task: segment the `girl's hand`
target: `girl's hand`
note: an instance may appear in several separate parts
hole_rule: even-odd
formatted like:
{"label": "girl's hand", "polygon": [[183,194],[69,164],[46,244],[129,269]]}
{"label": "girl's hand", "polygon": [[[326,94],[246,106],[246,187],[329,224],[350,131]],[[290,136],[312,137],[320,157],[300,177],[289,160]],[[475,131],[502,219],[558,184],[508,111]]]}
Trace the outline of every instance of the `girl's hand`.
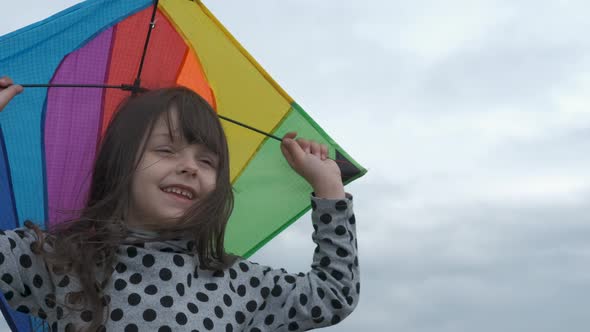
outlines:
{"label": "girl's hand", "polygon": [[332,199],[345,198],[345,194],[343,184],[341,178],[341,173],[339,168],[335,161],[328,159],[328,150],[327,146],[314,141],[307,140],[301,138],[294,140],[297,134],[294,132],[288,132],[283,138],[281,146],[281,150],[290,166],[310,184],[313,188],[317,197]]}
{"label": "girl's hand", "polygon": [[8,77],[2,77],[0,80],[0,113],[11,99],[15,96],[23,91],[22,86],[18,85],[13,85],[12,80]]}

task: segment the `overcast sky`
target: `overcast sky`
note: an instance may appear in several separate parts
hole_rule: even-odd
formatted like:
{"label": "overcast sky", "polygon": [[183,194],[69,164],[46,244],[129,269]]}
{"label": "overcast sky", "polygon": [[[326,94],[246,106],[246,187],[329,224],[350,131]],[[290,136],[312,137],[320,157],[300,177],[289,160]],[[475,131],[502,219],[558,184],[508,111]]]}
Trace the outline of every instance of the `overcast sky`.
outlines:
{"label": "overcast sky", "polygon": [[[203,1],[272,76],[346,150],[370,171],[346,189],[355,196],[362,288],[361,300],[355,313],[329,331],[402,331],[406,332],[497,331],[587,331],[590,324],[590,207],[590,36],[590,3],[586,0],[407,0],[403,1],[297,0]],[[252,257],[255,261],[296,272],[309,270],[313,248],[310,221],[307,215]],[[34,22],[79,1],[3,1],[0,35]]]}

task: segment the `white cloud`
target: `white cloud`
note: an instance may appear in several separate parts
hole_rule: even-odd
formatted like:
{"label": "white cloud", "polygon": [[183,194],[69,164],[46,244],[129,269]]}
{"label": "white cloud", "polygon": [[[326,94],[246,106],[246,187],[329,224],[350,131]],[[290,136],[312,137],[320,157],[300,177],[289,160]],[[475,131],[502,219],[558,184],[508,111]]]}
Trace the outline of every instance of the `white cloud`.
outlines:
{"label": "white cloud", "polygon": [[354,25],[356,34],[360,37],[370,40],[393,52],[402,52],[406,56],[419,58],[416,60],[429,64],[443,58],[450,56],[461,49],[470,48],[481,43],[481,39],[514,15],[512,8],[505,4],[494,1],[482,1],[454,0],[441,2],[430,1],[399,2],[374,8],[373,15],[368,15]]}
{"label": "white cloud", "polygon": [[585,64],[585,66],[580,66],[578,74],[574,76],[569,84],[565,84],[558,89],[553,94],[555,105],[561,112],[568,113],[571,118],[576,117],[581,119],[583,117],[588,118],[588,114],[590,114],[590,64]]}

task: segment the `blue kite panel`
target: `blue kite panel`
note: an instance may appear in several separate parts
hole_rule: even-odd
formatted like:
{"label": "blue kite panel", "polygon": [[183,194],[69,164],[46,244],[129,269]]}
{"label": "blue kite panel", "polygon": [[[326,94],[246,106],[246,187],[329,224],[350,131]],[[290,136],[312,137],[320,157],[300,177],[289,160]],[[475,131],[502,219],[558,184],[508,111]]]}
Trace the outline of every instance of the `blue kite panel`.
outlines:
{"label": "blue kite panel", "polygon": [[[45,84],[50,82],[60,64],[67,55],[75,51],[103,31],[129,16],[153,4],[153,0],[89,0],[58,13],[42,21],[0,37],[0,76],[10,76],[17,84]],[[24,220],[30,220],[43,226],[47,217],[44,169],[43,133],[44,107],[47,96],[47,90],[29,88],[27,93],[17,96],[0,115],[0,224],[3,229],[11,229],[23,226]],[[9,326],[14,330],[21,332],[28,332],[32,330],[31,323],[40,330],[42,320],[14,311],[1,297],[0,308]]]}

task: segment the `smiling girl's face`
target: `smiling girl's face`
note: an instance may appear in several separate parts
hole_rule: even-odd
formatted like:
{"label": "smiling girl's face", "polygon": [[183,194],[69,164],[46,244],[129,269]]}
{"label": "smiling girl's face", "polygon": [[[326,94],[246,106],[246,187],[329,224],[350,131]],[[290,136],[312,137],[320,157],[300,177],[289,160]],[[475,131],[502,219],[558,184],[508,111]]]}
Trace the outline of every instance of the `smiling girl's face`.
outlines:
{"label": "smiling girl's face", "polygon": [[188,208],[198,203],[215,189],[219,161],[218,156],[202,144],[188,144],[182,135],[177,117],[178,113],[173,106],[170,127],[173,131],[172,138],[165,120],[165,114],[158,119],[149,137],[145,141],[145,151],[132,179],[130,204],[126,218],[126,222],[129,226],[149,228],[148,224],[161,224],[182,217]]}

